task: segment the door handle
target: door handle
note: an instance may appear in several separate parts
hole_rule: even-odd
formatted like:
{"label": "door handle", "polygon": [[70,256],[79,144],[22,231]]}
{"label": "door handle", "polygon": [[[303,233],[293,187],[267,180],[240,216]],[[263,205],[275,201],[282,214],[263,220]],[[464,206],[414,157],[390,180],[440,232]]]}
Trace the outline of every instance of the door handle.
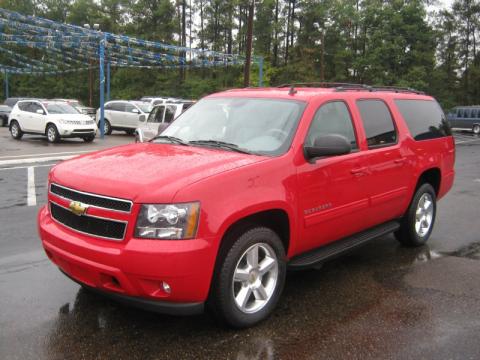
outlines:
{"label": "door handle", "polygon": [[351,172],[353,175],[360,175],[364,174],[367,170],[367,167],[361,167],[360,168],[352,169]]}
{"label": "door handle", "polygon": [[399,158],[401,159],[396,159],[393,161],[397,164],[402,164],[406,162],[406,158]]}

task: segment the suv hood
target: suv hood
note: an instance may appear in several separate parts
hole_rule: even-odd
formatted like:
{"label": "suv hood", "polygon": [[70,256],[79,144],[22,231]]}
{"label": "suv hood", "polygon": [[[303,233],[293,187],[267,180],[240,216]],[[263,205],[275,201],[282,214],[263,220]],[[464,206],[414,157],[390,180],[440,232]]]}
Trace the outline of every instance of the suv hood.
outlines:
{"label": "suv hood", "polygon": [[61,163],[54,167],[50,174],[50,181],[81,191],[114,197],[127,199],[140,203],[171,201],[178,190],[201,179],[243,166],[266,160],[266,157],[252,155],[201,147],[166,144],[141,143],[122,146],[81,156]]}

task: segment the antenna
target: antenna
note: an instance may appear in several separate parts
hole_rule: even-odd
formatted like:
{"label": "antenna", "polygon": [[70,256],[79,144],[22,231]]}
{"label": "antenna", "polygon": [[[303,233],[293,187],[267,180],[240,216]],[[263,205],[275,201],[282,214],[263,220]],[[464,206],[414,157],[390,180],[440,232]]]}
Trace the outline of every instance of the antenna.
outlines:
{"label": "antenna", "polygon": [[297,91],[294,86],[295,85],[291,85],[289,90],[288,94],[292,96],[297,93]]}

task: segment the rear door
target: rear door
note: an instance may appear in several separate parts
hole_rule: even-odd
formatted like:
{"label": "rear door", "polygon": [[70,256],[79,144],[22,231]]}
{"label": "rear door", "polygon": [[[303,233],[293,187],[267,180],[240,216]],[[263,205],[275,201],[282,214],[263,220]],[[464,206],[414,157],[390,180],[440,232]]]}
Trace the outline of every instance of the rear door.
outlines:
{"label": "rear door", "polygon": [[348,104],[340,99],[320,105],[313,118],[304,144],[311,144],[317,135],[338,134],[344,136],[351,142],[352,152],[348,154],[339,156],[328,156],[304,162],[298,169],[299,195],[300,208],[299,218],[303,219],[302,244],[300,251],[308,250],[349,235],[365,229],[369,223],[366,215],[368,211],[368,195],[366,190],[367,174],[365,152],[359,149],[358,133],[355,129]]}
{"label": "rear door", "polygon": [[109,117],[108,119],[113,127],[124,127],[124,123],[125,123],[123,114],[124,114],[125,105],[121,102],[113,102],[110,104],[111,110],[109,110]]}
{"label": "rear door", "polygon": [[356,102],[366,137],[368,168],[368,181],[365,185],[370,199],[370,210],[371,218],[374,224],[379,224],[403,215],[405,204],[409,201],[407,197],[408,189],[413,170],[407,161],[408,149],[401,146],[401,140],[389,106],[381,99],[361,99]]}
{"label": "rear door", "polygon": [[32,131],[33,125],[34,120],[32,114],[29,110],[28,108],[29,108],[31,102],[27,101],[23,101],[18,103],[18,112],[16,116],[16,120],[20,123],[20,128],[24,131]]}

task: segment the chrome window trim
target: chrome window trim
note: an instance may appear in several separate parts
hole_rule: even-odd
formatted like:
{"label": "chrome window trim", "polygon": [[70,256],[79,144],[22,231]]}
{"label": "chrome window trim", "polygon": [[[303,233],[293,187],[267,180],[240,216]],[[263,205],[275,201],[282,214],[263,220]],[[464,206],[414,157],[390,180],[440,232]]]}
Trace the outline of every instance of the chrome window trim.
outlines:
{"label": "chrome window trim", "polygon": [[67,190],[70,191],[90,196],[98,197],[106,199],[118,201],[128,203],[130,204],[130,210],[126,211],[108,208],[103,207],[92,204],[90,204],[84,203],[86,204],[96,208],[107,210],[115,212],[127,213],[131,213],[133,205],[133,202],[129,200],[118,198],[110,197],[102,195],[95,194],[72,189],[52,182],[49,186],[49,193],[60,198],[71,201],[75,201],[75,200],[62,196],[51,191],[51,186],[54,185]]}
{"label": "chrome window trim", "polygon": [[116,220],[114,220],[107,218],[97,216],[89,215],[80,215],[82,216],[101,219],[104,220],[125,224],[125,228],[121,239],[108,237],[85,232],[79,230],[71,227],[61,222],[52,216],[51,205],[52,203],[66,210],[70,210],[69,209],[62,205],[52,201],[49,201],[49,206],[50,218],[59,224],[75,232],[90,236],[96,237],[97,238],[120,242],[124,240],[128,226],[128,221]]}

